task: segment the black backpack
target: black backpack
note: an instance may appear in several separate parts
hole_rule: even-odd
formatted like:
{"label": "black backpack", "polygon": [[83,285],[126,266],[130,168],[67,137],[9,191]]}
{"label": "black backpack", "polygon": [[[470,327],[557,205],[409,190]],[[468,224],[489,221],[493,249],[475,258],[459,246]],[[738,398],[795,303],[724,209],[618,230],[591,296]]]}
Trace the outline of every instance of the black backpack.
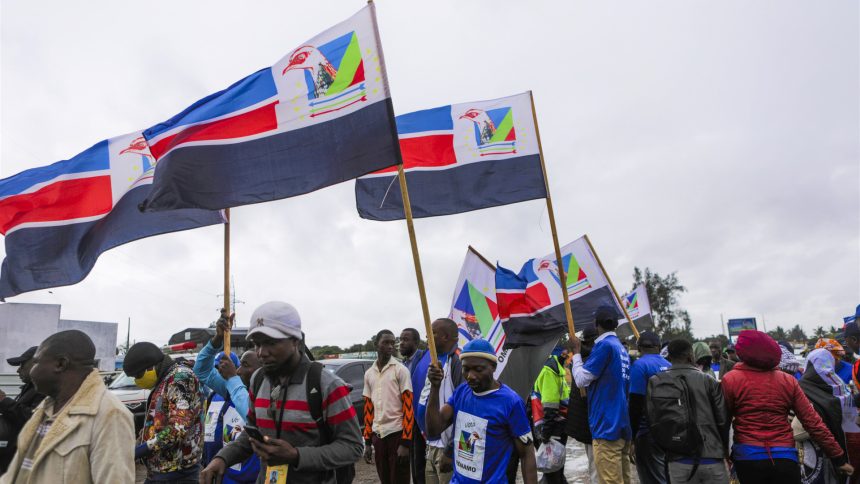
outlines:
{"label": "black backpack", "polygon": [[[321,363],[315,361],[310,363],[306,379],[306,399],[307,399],[311,416],[315,422],[321,434],[321,443],[324,445],[332,442],[333,438],[331,429],[327,424],[323,416],[322,407],[323,392],[321,386],[321,377],[323,366]],[[355,476],[355,470],[354,463],[334,469],[337,484],[351,484]],[[262,384],[263,375],[261,370],[257,370],[252,377],[252,387],[256,397]]]}
{"label": "black backpack", "polygon": [[650,433],[654,443],[665,452],[693,459],[694,463],[689,479],[693,477],[698,468],[703,450],[703,439],[696,422],[697,418],[696,401],[689,388],[686,376],[667,371],[656,375],[650,379],[647,391],[646,409]]}

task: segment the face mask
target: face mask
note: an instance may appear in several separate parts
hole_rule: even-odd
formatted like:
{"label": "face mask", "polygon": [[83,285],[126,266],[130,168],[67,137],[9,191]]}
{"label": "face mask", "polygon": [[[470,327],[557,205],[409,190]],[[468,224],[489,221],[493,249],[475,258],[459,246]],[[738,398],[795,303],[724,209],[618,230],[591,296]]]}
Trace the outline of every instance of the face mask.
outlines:
{"label": "face mask", "polygon": [[157,373],[154,368],[146,370],[144,374],[139,378],[135,378],[135,384],[139,387],[145,389],[152,389],[156,385],[157,381]]}

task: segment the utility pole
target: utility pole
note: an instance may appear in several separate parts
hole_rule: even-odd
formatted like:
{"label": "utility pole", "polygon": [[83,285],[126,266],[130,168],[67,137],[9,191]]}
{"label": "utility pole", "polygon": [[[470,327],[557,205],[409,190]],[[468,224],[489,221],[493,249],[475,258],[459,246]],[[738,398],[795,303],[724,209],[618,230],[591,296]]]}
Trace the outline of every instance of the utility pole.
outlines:
{"label": "utility pole", "polygon": [[127,352],[130,347],[130,325],[131,319],[129,316],[128,320],[127,329],[127,333],[126,352]]}
{"label": "utility pole", "polygon": [[[231,285],[232,287],[230,297],[230,305],[231,313],[235,315],[236,309],[236,304],[245,304],[245,301],[239,300],[236,295],[236,290],[234,277],[231,275]],[[223,294],[218,294],[216,297],[220,298],[223,297]]]}

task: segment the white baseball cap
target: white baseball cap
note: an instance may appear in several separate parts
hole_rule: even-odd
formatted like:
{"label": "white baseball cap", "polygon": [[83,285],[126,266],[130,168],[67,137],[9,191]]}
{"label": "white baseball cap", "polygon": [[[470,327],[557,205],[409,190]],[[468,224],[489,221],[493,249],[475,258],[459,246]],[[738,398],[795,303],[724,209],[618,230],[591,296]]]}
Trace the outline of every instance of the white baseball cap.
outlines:
{"label": "white baseball cap", "polygon": [[297,310],[291,305],[287,303],[279,301],[272,301],[264,304],[257,308],[252,314],[249,325],[250,329],[246,337],[247,341],[254,334],[260,333],[275,339],[280,339],[293,338],[302,339],[301,323],[301,319]]}

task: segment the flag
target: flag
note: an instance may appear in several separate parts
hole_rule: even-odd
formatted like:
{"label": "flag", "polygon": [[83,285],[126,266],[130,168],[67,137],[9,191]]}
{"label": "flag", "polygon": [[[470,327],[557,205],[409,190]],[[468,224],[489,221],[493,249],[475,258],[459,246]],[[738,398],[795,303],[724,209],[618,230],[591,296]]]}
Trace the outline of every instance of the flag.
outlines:
{"label": "flag", "polygon": [[4,298],[30,291],[73,284],[85,279],[102,252],[134,240],[160,234],[224,222],[221,212],[190,209],[159,213],[140,213],[138,206],[150,191],[154,169],[154,160],[140,131],[100,142],[69,160],[60,161],[48,166],[28,170],[0,181],[0,232],[5,235],[6,256],[0,271],[0,297]]}
{"label": "flag", "polygon": [[[396,118],[397,128],[413,216],[417,218],[453,214],[546,197],[546,189],[541,164],[530,94],[525,93],[505,98],[451,105],[401,115]],[[405,218],[396,166],[358,178],[355,188],[357,209],[362,218],[377,220],[396,220]]]}
{"label": "flag", "polygon": [[[654,326],[651,311],[650,302],[644,284],[639,284],[630,292],[621,297],[622,301],[625,305],[627,312],[634,323],[638,331],[651,330]],[[616,331],[620,338],[624,338],[633,334],[632,329],[626,319],[620,324]]]}
{"label": "flag", "polygon": [[[496,291],[500,317],[507,337],[506,345],[510,347],[539,345],[567,331],[567,326],[563,295],[555,253],[543,257],[531,259],[525,263],[518,274],[497,265],[496,274]],[[620,320],[623,313],[612,293],[606,276],[601,269],[586,240],[582,237],[561,248],[562,260],[565,267],[566,281],[576,330],[579,331],[594,324],[594,312],[601,305],[610,305],[616,307]]]}
{"label": "flag", "polygon": [[509,350],[504,350],[505,335],[498,314],[495,287],[495,266],[488,263],[474,248],[469,247],[455,287],[449,317],[457,323],[460,335],[459,342],[460,348],[473,339],[484,339],[491,343],[499,360],[495,374],[497,378],[505,367]]}
{"label": "flag", "polygon": [[167,121],[147,129],[144,134],[158,163],[151,192],[144,208],[157,211],[181,208],[218,209],[285,198],[303,194],[400,163],[393,112],[375,19],[374,4],[369,4],[352,17],[304,43],[271,67],[265,68],[239,81],[226,89],[202,99]]}

